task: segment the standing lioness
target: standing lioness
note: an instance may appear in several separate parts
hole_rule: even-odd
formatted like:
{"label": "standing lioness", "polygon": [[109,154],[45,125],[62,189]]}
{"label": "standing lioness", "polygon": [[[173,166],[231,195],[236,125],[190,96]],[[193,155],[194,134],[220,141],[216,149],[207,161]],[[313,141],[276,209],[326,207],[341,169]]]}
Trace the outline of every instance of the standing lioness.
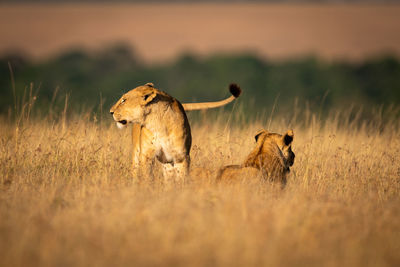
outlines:
{"label": "standing lioness", "polygon": [[191,132],[185,110],[196,110],[213,108],[222,106],[231,102],[239,96],[241,92],[240,87],[235,84],[230,84],[230,91],[233,95],[222,101],[202,103],[192,103],[182,104],[177,100],[166,93],[155,88],[151,82],[132,90],[123,95],[110,110],[111,113],[119,128],[123,128],[129,123],[133,123],[132,139],[133,145],[133,174],[135,177],[140,176],[148,177],[152,175],[152,168],[156,158],[162,164],[163,168],[164,177],[174,177],[181,181],[187,176],[190,163]]}
{"label": "standing lioness", "polygon": [[254,177],[262,177],[274,181],[278,181],[285,185],[286,183],[286,176],[294,162],[295,155],[291,148],[294,136],[294,134],[292,130],[287,131],[284,135],[269,132],[264,129],[256,134],[255,138],[256,142],[256,146],[248,156],[244,163],[240,165],[231,165],[223,167],[218,174],[217,179],[222,180],[237,180],[250,179]]}

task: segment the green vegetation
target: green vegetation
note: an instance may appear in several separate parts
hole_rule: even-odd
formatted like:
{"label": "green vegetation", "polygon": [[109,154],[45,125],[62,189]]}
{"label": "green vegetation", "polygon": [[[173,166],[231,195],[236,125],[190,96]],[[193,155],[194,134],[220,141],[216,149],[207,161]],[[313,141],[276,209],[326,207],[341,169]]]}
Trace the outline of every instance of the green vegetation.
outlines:
{"label": "green vegetation", "polygon": [[[236,82],[245,90],[240,102],[246,114],[271,110],[274,105],[281,111],[289,109],[296,103],[301,110],[307,109],[324,114],[333,108],[340,109],[351,106],[362,107],[366,114],[371,110],[382,106],[386,108],[392,106],[396,110],[400,103],[400,61],[390,56],[370,59],[361,63],[335,62],[324,62],[312,57],[308,57],[278,62],[263,60],[252,54],[219,54],[206,57],[200,57],[190,54],[183,55],[175,61],[161,64],[145,64],[129,49],[122,45],[91,53],[75,50],[43,62],[32,62],[22,56],[8,56],[0,59],[0,114],[15,110],[13,106],[18,106],[18,99],[22,99],[25,91],[27,98],[31,89],[33,95],[37,94],[36,108],[45,107],[47,112],[50,103],[54,107],[63,108],[65,96],[69,98],[68,105],[71,110],[78,111],[89,108],[96,112],[102,110],[107,111],[111,104],[120,97],[123,92],[147,82],[153,82],[157,88],[164,90],[183,102],[215,100],[226,96],[228,83]],[[15,88],[11,77],[15,78]],[[16,92],[14,98],[13,87]]]}

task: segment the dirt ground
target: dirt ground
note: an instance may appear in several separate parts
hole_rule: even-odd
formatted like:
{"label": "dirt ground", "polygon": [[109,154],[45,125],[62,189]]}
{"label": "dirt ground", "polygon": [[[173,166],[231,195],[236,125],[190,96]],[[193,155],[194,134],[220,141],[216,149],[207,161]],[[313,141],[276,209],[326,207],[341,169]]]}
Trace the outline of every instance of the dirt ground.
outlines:
{"label": "dirt ground", "polygon": [[225,52],[252,51],[262,56],[274,59],[313,54],[328,59],[344,59],[359,60],[368,56],[389,53],[400,55],[400,5],[293,5],[271,4],[201,4],[191,5],[175,4],[157,5],[153,4],[141,5],[26,5],[0,5],[0,54],[12,51],[23,51],[35,58],[45,58],[72,47],[99,48],[119,42],[125,42],[133,47],[146,60],[152,62],[171,59],[185,51],[189,51],[204,55],[217,52]]}

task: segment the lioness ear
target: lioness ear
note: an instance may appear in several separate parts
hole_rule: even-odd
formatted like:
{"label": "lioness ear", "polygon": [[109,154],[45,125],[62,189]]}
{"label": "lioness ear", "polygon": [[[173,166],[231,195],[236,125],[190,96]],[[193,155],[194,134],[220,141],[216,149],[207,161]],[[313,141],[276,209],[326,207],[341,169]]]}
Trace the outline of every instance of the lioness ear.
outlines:
{"label": "lioness ear", "polygon": [[260,135],[266,132],[265,130],[262,130],[258,131],[254,138],[255,138],[256,143],[257,142],[259,138]]}
{"label": "lioness ear", "polygon": [[157,93],[155,92],[152,92],[148,93],[144,95],[143,96],[144,103],[145,105],[151,102],[157,95]]}
{"label": "lioness ear", "polygon": [[288,130],[286,134],[284,135],[283,140],[285,145],[287,146],[291,144],[293,140],[294,136],[293,130]]}

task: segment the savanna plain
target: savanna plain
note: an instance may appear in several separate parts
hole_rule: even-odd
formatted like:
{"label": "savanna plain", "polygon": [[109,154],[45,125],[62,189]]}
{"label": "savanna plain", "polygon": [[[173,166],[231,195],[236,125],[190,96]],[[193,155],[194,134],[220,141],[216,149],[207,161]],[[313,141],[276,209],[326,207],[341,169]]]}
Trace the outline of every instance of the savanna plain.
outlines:
{"label": "savanna plain", "polygon": [[[193,169],[197,170],[184,186],[166,186],[158,176],[152,181],[138,182],[130,176],[130,152],[131,140],[129,130],[118,130],[110,118],[94,118],[92,112],[54,118],[50,116],[28,118],[30,113],[22,112],[16,120],[2,116],[0,124],[0,266],[263,266],[400,266],[400,169],[399,156],[400,142],[399,123],[395,120],[383,120],[378,111],[375,118],[364,120],[356,114],[337,111],[324,118],[308,112],[273,116],[246,121],[238,114],[222,114],[209,121],[206,113],[196,120],[191,119],[193,140],[191,153]],[[223,184],[215,181],[217,170],[224,165],[241,163],[254,146],[254,135],[261,127],[281,134],[291,127],[295,134],[293,146],[296,158],[285,189],[267,181],[256,181],[248,177],[237,183]]]}

